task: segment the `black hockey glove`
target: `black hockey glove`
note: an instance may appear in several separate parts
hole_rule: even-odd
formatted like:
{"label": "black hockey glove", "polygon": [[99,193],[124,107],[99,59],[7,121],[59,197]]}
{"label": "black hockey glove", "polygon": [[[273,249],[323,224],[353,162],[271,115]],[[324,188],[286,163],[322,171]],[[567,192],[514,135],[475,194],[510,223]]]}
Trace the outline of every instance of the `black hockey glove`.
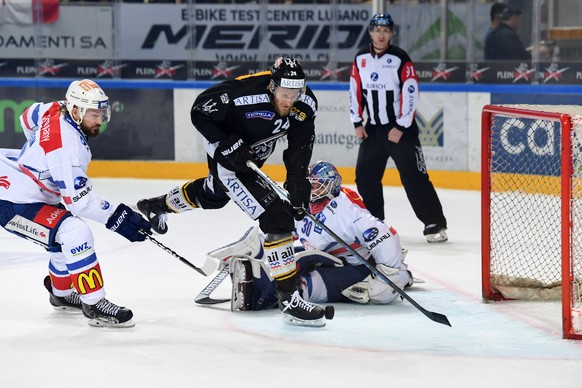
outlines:
{"label": "black hockey glove", "polygon": [[288,177],[288,178],[284,185],[289,194],[289,198],[293,211],[294,218],[298,221],[303,220],[305,209],[307,209],[309,205],[309,201],[311,190],[311,185],[305,176],[297,176],[293,175]]}
{"label": "black hockey glove", "polygon": [[245,172],[247,173],[251,171],[246,164],[248,160],[253,160],[251,153],[248,147],[238,135],[232,135],[227,138],[219,142],[219,144],[215,152],[215,158],[220,164],[229,169],[238,172]]}
{"label": "black hockey glove", "polygon": [[147,220],[124,204],[120,204],[112,215],[108,220],[106,224],[106,227],[111,230],[118,233],[132,242],[145,241],[145,236],[140,231],[144,232],[151,236],[151,225]]}

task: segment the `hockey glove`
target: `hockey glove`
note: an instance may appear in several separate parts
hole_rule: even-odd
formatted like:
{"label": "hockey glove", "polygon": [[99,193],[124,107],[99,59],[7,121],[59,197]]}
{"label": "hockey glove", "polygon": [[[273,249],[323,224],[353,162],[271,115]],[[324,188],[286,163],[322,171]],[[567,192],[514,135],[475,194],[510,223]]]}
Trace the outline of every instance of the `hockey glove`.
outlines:
{"label": "hockey glove", "polygon": [[290,175],[284,185],[289,194],[289,198],[293,211],[294,218],[298,221],[303,219],[305,210],[309,205],[309,201],[311,190],[311,185],[305,176],[295,175]]}
{"label": "hockey glove", "polygon": [[248,147],[238,135],[232,135],[227,138],[219,142],[219,144],[215,152],[215,158],[220,164],[229,169],[238,172],[245,172],[247,173],[251,171],[246,164],[247,160],[252,160],[252,156]]}
{"label": "hockey glove", "polygon": [[118,233],[132,242],[145,241],[145,236],[139,232],[144,232],[151,236],[151,224],[138,213],[135,212],[124,204],[120,204],[106,223],[106,227],[111,230]]}

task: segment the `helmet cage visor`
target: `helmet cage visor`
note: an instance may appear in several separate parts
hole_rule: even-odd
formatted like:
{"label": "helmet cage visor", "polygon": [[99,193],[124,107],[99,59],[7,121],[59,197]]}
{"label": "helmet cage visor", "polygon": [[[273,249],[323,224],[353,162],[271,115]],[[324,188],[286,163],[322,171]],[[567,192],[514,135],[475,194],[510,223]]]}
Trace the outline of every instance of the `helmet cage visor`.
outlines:
{"label": "helmet cage visor", "polygon": [[87,114],[88,110],[94,110],[101,111],[102,119],[103,122],[109,122],[111,117],[111,110],[109,102],[109,98],[97,84],[90,80],[82,80],[80,81],[73,81],[69,87],[66,94],[66,106],[69,113],[72,117],[72,112],[74,107],[78,107],[79,119],[78,123],[82,122],[83,118]]}
{"label": "helmet cage visor", "polygon": [[318,162],[309,168],[309,173],[308,180],[311,185],[311,189],[310,202],[316,202],[326,198],[334,199],[339,194],[341,187],[342,179],[337,170],[332,164],[324,162]]}

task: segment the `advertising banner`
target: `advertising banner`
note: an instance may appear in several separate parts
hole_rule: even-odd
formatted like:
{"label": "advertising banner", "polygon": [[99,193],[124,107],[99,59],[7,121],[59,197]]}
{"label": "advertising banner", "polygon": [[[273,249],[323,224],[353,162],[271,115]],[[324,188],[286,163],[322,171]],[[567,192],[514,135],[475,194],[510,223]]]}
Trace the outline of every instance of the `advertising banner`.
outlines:
{"label": "advertising banner", "polygon": [[[112,121],[101,127],[102,134],[96,139],[90,139],[90,146],[94,159],[119,160],[174,160],[174,123],[172,90],[154,89],[125,89],[105,88],[105,92],[109,96],[112,109]],[[65,88],[2,88],[2,96],[0,100],[0,148],[8,148],[21,149],[26,139],[21,129],[19,118],[26,108],[35,102],[41,101],[46,102],[64,99]]]}
{"label": "advertising banner", "polygon": [[[371,15],[370,4],[340,4],[335,10],[327,4],[319,5],[304,5],[270,4],[266,7],[252,3],[241,5],[194,4],[181,6],[158,4],[141,5],[121,3],[119,7],[121,24],[124,28],[120,44],[120,51],[125,59],[147,59],[162,58],[170,60],[223,61],[231,62],[242,61],[272,61],[280,55],[292,56],[302,61],[329,61],[332,47],[336,53],[335,61],[351,61],[357,49],[369,42],[368,25]],[[332,27],[336,23],[337,33],[332,35]]]}
{"label": "advertising banner", "polygon": [[114,49],[113,38],[114,32],[112,6],[59,6],[59,16],[56,22],[48,24],[20,24],[0,23],[0,50],[3,59],[10,58],[67,58],[90,59],[113,58]]}

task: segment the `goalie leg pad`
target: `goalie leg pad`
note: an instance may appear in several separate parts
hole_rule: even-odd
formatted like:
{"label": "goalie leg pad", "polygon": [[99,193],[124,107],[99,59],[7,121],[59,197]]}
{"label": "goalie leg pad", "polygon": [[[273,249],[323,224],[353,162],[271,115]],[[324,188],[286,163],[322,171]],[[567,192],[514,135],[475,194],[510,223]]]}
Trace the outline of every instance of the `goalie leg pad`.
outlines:
{"label": "goalie leg pad", "polygon": [[[379,278],[371,275],[368,284],[368,291],[370,295],[370,302],[378,304],[388,304],[395,300],[399,294],[391,287]],[[393,268],[380,264],[376,268],[397,286],[402,289],[410,282],[410,276],[406,268],[401,268],[399,269]]]}
{"label": "goalie leg pad", "polygon": [[[390,286],[378,277],[371,274],[362,281],[354,284],[342,291],[342,295],[351,300],[358,303],[388,304],[395,300],[399,294]],[[376,268],[397,286],[402,290],[411,280],[410,273],[404,268],[398,269],[379,264]]]}
{"label": "goalie leg pad", "polygon": [[262,310],[277,307],[276,285],[272,278],[268,275],[268,270],[264,262],[246,257],[233,257],[230,266],[233,286],[231,304],[231,311]]}
{"label": "goalie leg pad", "polygon": [[344,267],[342,260],[326,252],[317,250],[310,250],[297,252],[296,249],[295,257],[296,265],[299,276],[321,267]]}
{"label": "goalie leg pad", "polygon": [[230,269],[232,281],[231,311],[244,311],[252,309],[252,297],[253,291],[252,272],[250,260],[237,257],[231,260]]}
{"label": "goalie leg pad", "polygon": [[220,263],[218,270],[220,270],[226,266],[234,256],[246,256],[257,259],[261,259],[264,253],[261,241],[259,235],[259,229],[256,225],[247,230],[243,236],[239,240],[213,250],[206,254],[208,260],[215,260]]}

